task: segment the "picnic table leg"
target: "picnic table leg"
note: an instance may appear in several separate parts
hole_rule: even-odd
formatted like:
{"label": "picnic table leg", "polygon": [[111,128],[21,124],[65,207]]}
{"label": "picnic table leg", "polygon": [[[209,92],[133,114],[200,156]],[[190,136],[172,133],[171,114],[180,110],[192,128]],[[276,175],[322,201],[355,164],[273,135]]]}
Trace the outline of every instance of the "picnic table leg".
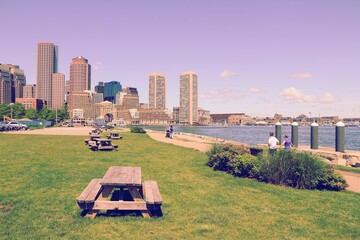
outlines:
{"label": "picnic table leg", "polygon": [[[137,188],[135,187],[128,187],[128,190],[132,197],[135,202],[142,202],[144,201]],[[144,218],[150,218],[151,216],[150,211],[148,210],[140,210],[141,213]]]}
{"label": "picnic table leg", "polygon": [[[100,194],[96,200],[95,198],[95,202],[97,200],[102,200],[107,199],[112,192],[114,187],[109,186],[105,186],[102,190]],[[86,217],[95,218],[97,214],[98,214],[100,210],[89,210],[89,211],[86,215]]]}

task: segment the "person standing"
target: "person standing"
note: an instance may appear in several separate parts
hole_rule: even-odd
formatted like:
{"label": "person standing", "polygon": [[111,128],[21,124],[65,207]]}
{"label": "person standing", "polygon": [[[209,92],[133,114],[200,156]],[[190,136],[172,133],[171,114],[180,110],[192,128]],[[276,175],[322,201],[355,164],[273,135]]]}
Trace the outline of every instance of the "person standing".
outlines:
{"label": "person standing", "polygon": [[173,132],[173,127],[171,124],[169,129],[170,133],[170,137],[172,140],[173,136],[172,138]]}
{"label": "person standing", "polygon": [[269,135],[270,136],[268,141],[269,151],[271,154],[276,152],[277,146],[278,143],[279,145],[279,141],[275,136],[274,138],[274,133],[272,132],[270,132]]}
{"label": "person standing", "polygon": [[291,140],[287,137],[289,136],[285,135],[285,139],[283,143],[284,149],[286,150],[290,150],[292,146],[293,146]]}

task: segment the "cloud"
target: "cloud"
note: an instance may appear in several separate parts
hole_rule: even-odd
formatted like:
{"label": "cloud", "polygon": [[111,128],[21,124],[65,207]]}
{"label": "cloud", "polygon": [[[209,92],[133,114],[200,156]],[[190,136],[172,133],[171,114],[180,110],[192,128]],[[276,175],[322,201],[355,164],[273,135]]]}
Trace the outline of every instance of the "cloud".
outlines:
{"label": "cloud", "polygon": [[248,91],[252,93],[258,93],[262,92],[262,90],[258,88],[253,87],[248,90]]}
{"label": "cloud", "polygon": [[96,61],[95,64],[92,65],[92,67],[96,70],[100,69],[103,65],[104,64],[100,61]]}
{"label": "cloud", "polygon": [[320,102],[323,103],[329,104],[334,103],[338,101],[336,97],[330,93],[328,92],[324,93],[320,98]]}
{"label": "cloud", "polygon": [[213,90],[203,93],[199,94],[199,98],[202,99],[211,100],[215,99],[230,100],[237,100],[242,98],[246,96],[245,95],[242,91],[238,90],[228,89],[224,88],[226,89],[219,89]]}
{"label": "cloud", "polygon": [[290,75],[291,78],[298,79],[308,79],[313,78],[316,76],[313,73],[305,72],[301,73],[297,73]]}
{"label": "cloud", "polygon": [[307,95],[300,90],[293,87],[292,87],[281,90],[283,91],[279,94],[284,98],[284,100],[289,102],[306,103],[313,103],[316,101],[316,97],[315,96]]}
{"label": "cloud", "polygon": [[225,70],[220,73],[220,77],[224,78],[231,77],[236,75],[236,73],[230,70],[225,69]]}

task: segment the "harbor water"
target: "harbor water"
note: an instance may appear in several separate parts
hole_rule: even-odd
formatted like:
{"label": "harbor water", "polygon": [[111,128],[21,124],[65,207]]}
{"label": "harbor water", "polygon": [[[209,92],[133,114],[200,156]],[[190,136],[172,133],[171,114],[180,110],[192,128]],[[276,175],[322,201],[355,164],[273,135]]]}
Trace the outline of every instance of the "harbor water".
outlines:
{"label": "harbor water", "polygon": [[[275,126],[231,126],[227,127],[217,126],[174,126],[174,132],[183,132],[214,137],[220,138],[226,140],[231,140],[244,143],[251,145],[266,144],[269,136],[269,132],[275,132]],[[345,127],[345,150],[355,150],[360,151],[360,127]],[[335,127],[319,127],[319,146],[335,148]],[[299,126],[299,146],[310,146],[310,126]],[[168,127],[164,126],[144,126],[145,129],[160,131],[164,131],[164,136]],[[286,133],[291,139],[291,126],[282,126],[282,141]]]}

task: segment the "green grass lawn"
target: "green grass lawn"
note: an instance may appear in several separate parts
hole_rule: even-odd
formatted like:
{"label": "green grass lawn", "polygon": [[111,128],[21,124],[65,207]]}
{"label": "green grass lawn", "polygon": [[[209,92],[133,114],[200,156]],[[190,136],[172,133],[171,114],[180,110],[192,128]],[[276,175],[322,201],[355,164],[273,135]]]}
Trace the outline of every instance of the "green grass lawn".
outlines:
{"label": "green grass lawn", "polygon": [[[360,194],[349,192],[335,192],[300,190],[266,184],[247,179],[235,178],[225,173],[212,171],[206,164],[207,158],[205,154],[197,151],[154,141],[145,134],[122,133],[124,140],[116,141],[119,146],[119,151],[109,152],[94,152],[85,147],[83,140],[87,137],[61,136],[14,135],[0,134],[0,239],[186,239],[347,239],[360,239]],[[116,217],[101,216],[94,219],[80,217],[81,210],[76,203],[76,199],[92,178],[101,178],[110,166],[141,166],[143,180],[157,180],[163,200],[163,217],[148,219],[136,216]]]}

